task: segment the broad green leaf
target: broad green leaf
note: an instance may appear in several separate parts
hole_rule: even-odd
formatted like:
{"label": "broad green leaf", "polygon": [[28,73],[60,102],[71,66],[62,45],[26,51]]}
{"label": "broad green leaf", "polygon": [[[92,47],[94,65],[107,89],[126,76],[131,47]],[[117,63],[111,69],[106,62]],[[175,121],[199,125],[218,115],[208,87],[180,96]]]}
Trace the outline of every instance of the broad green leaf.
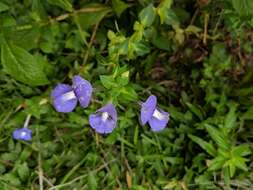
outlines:
{"label": "broad green leaf", "polygon": [[140,21],[144,27],[148,27],[151,26],[155,19],[156,14],[156,10],[154,6],[151,4],[145,8],[140,12],[139,17]]}
{"label": "broad green leaf", "polygon": [[229,149],[230,145],[229,142],[228,137],[223,134],[222,131],[220,131],[216,128],[212,126],[206,124],[205,127],[207,130],[212,139],[216,142],[219,147],[226,150]]}
{"label": "broad green leaf", "polygon": [[2,2],[0,2],[0,12],[2,12],[8,10],[10,7]]}
{"label": "broad green leaf", "polygon": [[253,1],[251,0],[232,0],[232,3],[233,7],[239,15],[244,16],[248,16],[253,15]]}
{"label": "broad green leaf", "polygon": [[38,15],[39,19],[46,19],[47,15],[46,11],[43,5],[44,5],[43,2],[45,0],[33,0],[32,3],[32,11]]}
{"label": "broad green leaf", "polygon": [[178,19],[175,13],[171,8],[172,2],[172,0],[165,0],[160,3],[160,4],[157,8],[157,12],[160,18],[161,24],[165,23],[169,25],[174,25],[179,23]]}
{"label": "broad green leaf", "polygon": [[[26,29],[24,28],[19,28],[18,32],[17,30],[5,31],[5,35],[6,39],[8,42],[12,42],[13,44],[22,48],[23,48],[28,51],[30,50],[38,47],[38,41],[40,37],[40,31],[38,26],[34,25],[27,25],[30,27]],[[30,43],[27,43],[28,42]]]}
{"label": "broad green leaf", "polygon": [[168,37],[164,36],[156,31],[155,27],[151,33],[151,41],[153,45],[160,49],[170,51],[172,49],[172,45],[171,40],[168,39]]}
{"label": "broad green leaf", "polygon": [[116,13],[119,18],[121,14],[128,8],[128,4],[121,0],[112,0],[112,3],[113,9]]}
{"label": "broad green leaf", "polygon": [[190,134],[188,135],[190,139],[194,141],[196,143],[208,153],[212,156],[215,157],[217,153],[216,154],[216,150],[215,147],[211,144],[196,136],[190,135]]}
{"label": "broad green leaf", "polygon": [[13,45],[8,45],[6,41],[4,41],[1,46],[1,62],[5,71],[9,74],[15,79],[19,81],[32,86],[36,86],[48,84],[49,82],[43,70],[44,69],[42,65],[38,62],[36,58],[28,52],[25,50],[17,46]]}
{"label": "broad green leaf", "polygon": [[74,18],[76,23],[80,24],[80,25],[83,30],[87,30],[88,29],[102,20],[108,13],[112,11],[113,10],[109,7],[103,4],[91,4],[81,8],[83,11],[77,14]]}
{"label": "broad green leaf", "polygon": [[100,75],[100,80],[104,87],[108,89],[110,89],[114,86],[116,86],[115,81],[113,77],[114,76]]}
{"label": "broad green leaf", "polygon": [[72,10],[72,4],[67,0],[47,0],[48,3],[54,5],[55,5],[67,11],[71,12]]}

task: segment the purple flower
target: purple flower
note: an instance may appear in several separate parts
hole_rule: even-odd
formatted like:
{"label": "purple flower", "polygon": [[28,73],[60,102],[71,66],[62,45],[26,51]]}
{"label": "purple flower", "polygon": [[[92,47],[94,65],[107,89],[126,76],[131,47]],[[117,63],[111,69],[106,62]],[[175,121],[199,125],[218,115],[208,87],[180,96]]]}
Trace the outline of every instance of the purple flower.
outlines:
{"label": "purple flower", "polygon": [[53,104],[56,110],[59,112],[67,113],[73,111],[76,106],[78,101],[79,101],[80,105],[85,108],[88,106],[91,99],[92,91],[92,87],[90,83],[81,77],[77,75],[73,77],[72,82],[73,80],[73,84],[72,86],[64,84],[58,84],[53,90],[51,94],[51,98],[53,99]]}
{"label": "purple flower", "polygon": [[169,120],[169,113],[164,111],[157,107],[157,100],[156,96],[152,95],[145,101],[147,102],[142,103],[141,112],[141,123],[143,126],[148,122],[151,127],[151,130],[155,132],[163,130],[166,126]]}
{"label": "purple flower", "polygon": [[115,107],[110,103],[96,111],[95,113],[90,115],[89,118],[89,122],[92,128],[98,133],[104,134],[111,133],[116,126],[117,122],[117,113]]}
{"label": "purple flower", "polygon": [[19,140],[30,141],[32,138],[32,131],[30,129],[26,128],[20,128],[15,130],[14,130],[12,134],[13,138],[17,140]]}

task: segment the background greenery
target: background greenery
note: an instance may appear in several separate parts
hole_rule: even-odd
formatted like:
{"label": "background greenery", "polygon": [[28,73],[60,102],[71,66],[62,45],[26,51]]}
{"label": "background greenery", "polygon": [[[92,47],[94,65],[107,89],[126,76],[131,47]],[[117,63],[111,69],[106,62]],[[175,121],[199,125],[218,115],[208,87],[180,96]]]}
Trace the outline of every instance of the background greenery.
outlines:
{"label": "background greenery", "polygon": [[[155,189],[174,189],[178,190],[199,189],[253,189],[253,161],[252,152],[253,128],[253,63],[253,0],[173,0],[104,0],[0,0],[0,35],[1,53],[0,76],[0,189],[6,190],[19,189],[92,189],[130,189],[134,190]],[[95,89],[92,102],[88,109],[76,108],[74,112],[67,114],[57,113],[52,106],[50,96],[51,89],[59,82],[69,83],[74,74],[79,74],[91,82]],[[160,107],[171,113],[171,119],[167,128],[159,133],[152,133],[148,126],[141,127],[139,123],[139,109],[138,101],[143,101],[152,93],[158,97]],[[113,101],[117,108],[119,119],[118,126],[112,134],[105,136],[95,134],[88,124],[88,115],[108,101]],[[33,132],[32,143],[12,140],[11,134],[14,129],[22,126],[28,113],[33,115],[29,126]]]}

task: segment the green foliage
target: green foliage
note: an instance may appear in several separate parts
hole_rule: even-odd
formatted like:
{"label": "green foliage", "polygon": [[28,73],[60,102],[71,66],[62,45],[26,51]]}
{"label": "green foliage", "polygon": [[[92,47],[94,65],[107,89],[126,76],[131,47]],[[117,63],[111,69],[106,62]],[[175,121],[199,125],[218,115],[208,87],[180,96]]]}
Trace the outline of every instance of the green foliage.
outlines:
{"label": "green foliage", "polygon": [[[253,25],[252,15],[253,5],[251,0],[182,0],[178,1],[166,0],[157,1],[149,0],[128,1],[118,0],[105,1],[97,0],[82,1],[64,0],[27,0],[23,1],[13,0],[1,0],[0,5],[0,40],[1,44],[0,87],[0,190],[27,189],[109,189],[130,189],[134,190],[153,189],[191,190],[222,189],[251,189],[253,185],[252,169],[253,103],[252,29]],[[75,111],[67,114],[57,113],[53,108],[50,94],[57,83],[69,83],[77,73],[91,82],[94,88],[93,99],[88,108],[77,107]],[[159,133],[151,132],[149,126],[140,126],[140,104],[151,94],[156,94],[160,108],[170,113],[170,121],[166,129]],[[118,117],[117,126],[111,135],[97,135],[89,126],[88,116],[109,101],[116,105]],[[13,130],[22,126],[28,114],[32,115],[29,127],[33,132],[32,142],[15,141],[11,135]]]}
{"label": "green foliage", "polygon": [[26,84],[33,85],[31,86],[43,85],[47,84],[49,82],[47,79],[45,74],[43,70],[44,66],[40,64],[40,63],[35,57],[25,50],[17,46],[13,45],[9,45],[4,40],[1,46],[1,61],[6,72],[12,76],[13,78]]}

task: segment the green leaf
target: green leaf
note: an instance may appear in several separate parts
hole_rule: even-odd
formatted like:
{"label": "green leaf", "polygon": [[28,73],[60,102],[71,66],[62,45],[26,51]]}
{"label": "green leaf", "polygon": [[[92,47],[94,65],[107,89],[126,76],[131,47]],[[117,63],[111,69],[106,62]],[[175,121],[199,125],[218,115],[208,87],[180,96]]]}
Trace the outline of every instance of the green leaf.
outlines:
{"label": "green leaf", "polygon": [[233,161],[236,167],[245,171],[248,171],[248,168],[245,162],[249,160],[248,159],[240,157],[235,157],[234,156]]}
{"label": "green leaf", "polygon": [[212,156],[215,157],[217,153],[216,154],[216,150],[215,147],[211,144],[196,136],[190,135],[189,133],[188,137],[196,143],[203,149]]}
{"label": "green leaf", "polygon": [[211,161],[208,169],[212,171],[218,170],[221,169],[227,160],[228,159],[221,156],[219,156],[217,157],[212,160]]}
{"label": "green leaf", "polygon": [[0,12],[2,12],[8,10],[10,7],[2,2],[0,2]]}
{"label": "green leaf", "polygon": [[113,77],[114,76],[100,75],[100,79],[102,83],[105,88],[110,89],[114,86],[116,85],[115,82],[115,81]]}
{"label": "green leaf", "polygon": [[17,167],[17,171],[18,175],[22,181],[25,181],[29,176],[29,169],[26,162],[22,163],[24,164],[18,164]]}
{"label": "green leaf", "polygon": [[242,119],[251,120],[253,120],[253,106],[252,106],[242,115]]}
{"label": "green leaf", "polygon": [[97,183],[96,178],[94,174],[94,172],[89,172],[88,179],[88,189],[92,190],[96,190],[97,188]]}
{"label": "green leaf", "polygon": [[101,4],[91,4],[81,8],[85,11],[79,13],[79,14],[74,17],[76,23],[80,24],[80,25],[83,30],[87,30],[88,29],[102,20],[108,13],[112,11],[113,10],[109,7],[105,5]]}
{"label": "green leaf", "polygon": [[186,102],[186,104],[190,111],[196,115],[200,120],[203,120],[203,114],[201,109],[199,108],[201,107],[195,106],[196,105],[189,103],[191,102]]}
{"label": "green leaf", "polygon": [[119,100],[128,102],[131,101],[137,101],[138,97],[137,93],[135,92],[134,88],[133,88],[130,86],[124,86],[126,87],[122,87],[120,91],[120,97],[121,99]]}
{"label": "green leaf", "polygon": [[178,19],[176,14],[175,13],[171,8],[172,2],[172,0],[165,0],[160,3],[160,4],[157,8],[157,12],[160,18],[161,24],[165,23],[169,25],[174,25],[179,23],[179,19]]}
{"label": "green leaf", "polygon": [[226,117],[225,120],[225,126],[224,126],[227,130],[228,128],[228,132],[235,127],[237,118],[236,109],[237,105],[235,104],[233,104],[230,108],[229,112]]}
{"label": "green leaf", "polygon": [[234,147],[233,147],[232,151],[232,155],[237,156],[246,156],[251,154],[251,151],[249,145],[245,144],[246,145],[241,145]]}
{"label": "green leaf", "polygon": [[47,0],[48,3],[54,5],[55,5],[67,11],[71,12],[72,10],[72,4],[67,0]]}
{"label": "green leaf", "polygon": [[151,26],[155,19],[156,14],[156,10],[154,6],[151,4],[145,8],[140,12],[139,16],[140,22],[141,22],[143,26],[147,27]]}
{"label": "green leaf", "polygon": [[220,131],[216,128],[207,124],[205,126],[208,132],[212,139],[216,142],[219,147],[226,150],[229,149],[230,145],[228,139],[228,137],[226,136]]}
{"label": "green leaf", "polygon": [[38,63],[36,58],[25,50],[17,46],[13,45],[8,45],[6,41],[4,40],[1,46],[1,62],[3,66],[5,71],[9,74],[15,79],[19,81],[32,86],[36,86],[48,84],[49,82],[43,70],[43,66],[42,65]]}
{"label": "green leaf", "polygon": [[253,15],[253,1],[251,0],[232,0],[232,3],[233,7],[239,15],[244,16],[248,16]]}
{"label": "green leaf", "polygon": [[120,0],[112,0],[112,3],[113,9],[116,13],[119,18],[121,14],[128,8],[128,4]]}

